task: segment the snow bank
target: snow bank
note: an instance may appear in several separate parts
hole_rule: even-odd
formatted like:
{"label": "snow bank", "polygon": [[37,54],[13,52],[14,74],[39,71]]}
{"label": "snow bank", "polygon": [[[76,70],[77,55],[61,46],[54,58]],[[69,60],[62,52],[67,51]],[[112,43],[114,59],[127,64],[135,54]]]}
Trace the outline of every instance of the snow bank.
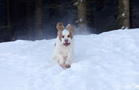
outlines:
{"label": "snow bank", "polygon": [[75,51],[75,56],[74,61],[70,69],[64,70],[55,63],[57,62],[50,60],[53,53],[54,47],[55,39],[51,40],[31,41],[25,41],[19,40],[14,42],[0,43],[0,90],[139,90],[139,34],[139,29],[132,29],[128,30],[118,30],[104,33],[97,35],[78,35],[74,37],[75,45],[74,49]]}

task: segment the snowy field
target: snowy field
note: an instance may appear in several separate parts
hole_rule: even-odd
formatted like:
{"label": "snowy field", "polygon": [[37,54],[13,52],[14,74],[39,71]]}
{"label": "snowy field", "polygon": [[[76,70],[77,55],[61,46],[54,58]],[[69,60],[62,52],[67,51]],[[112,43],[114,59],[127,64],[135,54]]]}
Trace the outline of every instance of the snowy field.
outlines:
{"label": "snowy field", "polygon": [[75,46],[74,45],[75,57],[71,68],[65,70],[58,66],[58,64],[54,61],[50,59],[53,53],[54,47],[55,39],[51,40],[31,41],[26,41],[20,40],[12,42],[0,43],[0,90],[139,90],[139,29],[134,29],[130,30],[118,30],[104,33],[97,35],[78,35],[74,36],[74,40]]}

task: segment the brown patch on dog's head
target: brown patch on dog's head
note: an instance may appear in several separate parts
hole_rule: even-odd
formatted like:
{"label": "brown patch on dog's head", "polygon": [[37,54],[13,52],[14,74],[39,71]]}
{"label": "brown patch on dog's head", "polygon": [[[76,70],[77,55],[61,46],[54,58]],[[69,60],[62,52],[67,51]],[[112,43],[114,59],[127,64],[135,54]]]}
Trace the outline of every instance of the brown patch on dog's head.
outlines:
{"label": "brown patch on dog's head", "polygon": [[69,29],[70,35],[69,35],[72,39],[73,37],[74,27],[75,26],[68,24],[66,28],[68,31]]}
{"label": "brown patch on dog's head", "polygon": [[74,27],[75,26],[68,24],[66,28],[68,30],[73,33],[74,31]]}
{"label": "brown patch on dog's head", "polygon": [[62,23],[61,22],[57,23],[57,26],[56,27],[58,31],[60,31],[64,30],[64,27]]}
{"label": "brown patch on dog's head", "polygon": [[57,23],[56,27],[58,31],[58,35],[61,42],[62,36],[62,32],[64,29],[64,27],[62,23],[60,22],[58,23]]}

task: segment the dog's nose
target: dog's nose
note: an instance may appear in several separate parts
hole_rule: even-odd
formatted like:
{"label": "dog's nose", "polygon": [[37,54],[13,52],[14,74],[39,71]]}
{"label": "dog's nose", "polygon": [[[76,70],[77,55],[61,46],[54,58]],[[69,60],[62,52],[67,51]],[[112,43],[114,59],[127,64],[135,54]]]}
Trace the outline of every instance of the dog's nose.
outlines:
{"label": "dog's nose", "polygon": [[65,43],[68,43],[68,40],[66,38]]}

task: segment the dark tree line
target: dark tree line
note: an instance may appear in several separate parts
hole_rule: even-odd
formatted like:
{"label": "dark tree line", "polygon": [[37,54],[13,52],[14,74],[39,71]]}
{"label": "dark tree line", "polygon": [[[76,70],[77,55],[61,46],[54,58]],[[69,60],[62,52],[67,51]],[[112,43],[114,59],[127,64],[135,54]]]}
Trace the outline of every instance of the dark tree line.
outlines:
{"label": "dark tree line", "polygon": [[[1,17],[6,19],[0,19],[0,34],[2,38],[0,36],[0,41],[7,41],[19,39],[35,40],[38,39],[48,39],[56,37],[56,32],[55,26],[57,22],[63,22],[65,25],[69,23],[74,24],[78,30],[79,33],[82,34],[90,27],[90,31],[93,33],[100,33],[104,31],[108,31],[110,30],[122,28],[123,29],[127,28],[131,28],[133,24],[133,19],[134,15],[130,12],[132,11],[133,13],[132,7],[135,8],[130,2],[134,0],[0,0],[1,9],[0,15],[4,15]],[[5,31],[4,35],[2,32],[4,32]],[[139,7],[135,7],[138,8],[139,11]],[[5,13],[5,15],[2,14]],[[138,2],[137,0],[135,1]],[[2,8],[5,7],[4,9]]]}

